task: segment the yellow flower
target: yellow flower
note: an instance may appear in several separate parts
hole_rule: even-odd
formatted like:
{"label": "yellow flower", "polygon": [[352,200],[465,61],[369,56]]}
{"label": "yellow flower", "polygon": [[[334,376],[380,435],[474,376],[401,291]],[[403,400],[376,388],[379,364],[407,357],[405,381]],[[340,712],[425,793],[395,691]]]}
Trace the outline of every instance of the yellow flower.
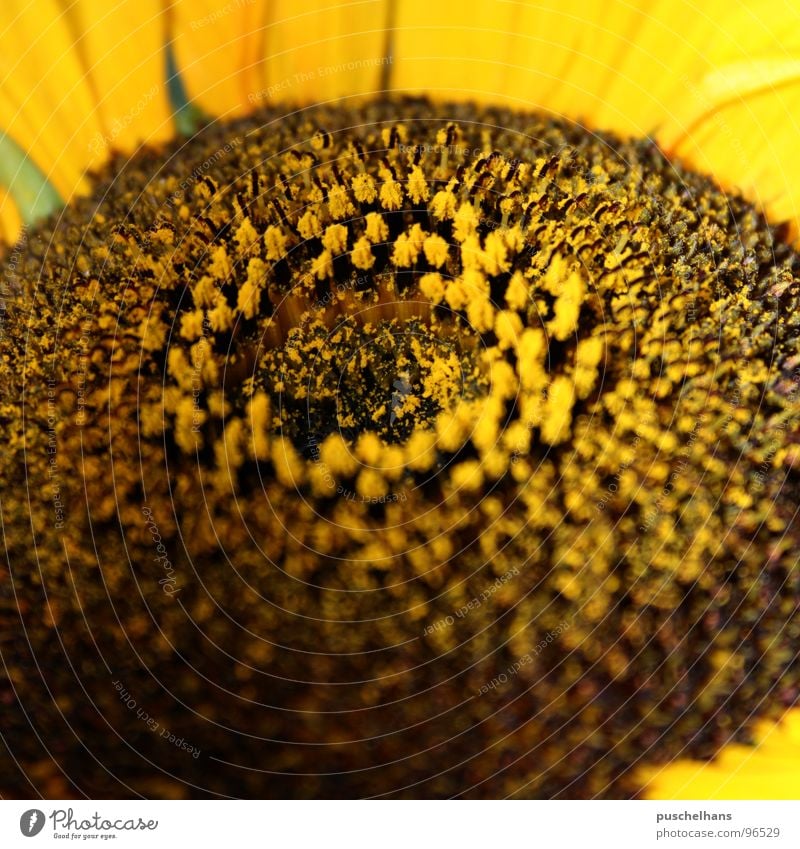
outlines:
{"label": "yellow flower", "polygon": [[[531,202],[521,219],[510,196],[493,233],[479,233],[480,169],[460,185],[447,127],[429,141],[437,149],[436,195],[418,162],[399,175],[393,153],[370,171],[352,150],[341,149],[343,184],[322,190],[308,179],[291,190],[308,205],[294,228],[275,220],[262,235],[241,203],[258,205],[258,193],[239,194],[234,237],[202,253],[231,210],[214,180],[194,179],[178,215],[205,225],[172,252],[175,231],[150,221],[145,236],[114,231],[115,245],[95,246],[70,319],[91,318],[96,289],[91,262],[106,262],[115,273],[142,264],[141,290],[157,301],[148,281],[157,278],[192,302],[174,329],[169,314],[147,314],[137,304],[105,302],[100,320],[111,323],[115,310],[132,309],[138,320],[126,328],[163,371],[166,389],[145,385],[132,360],[121,382],[41,397],[44,423],[57,399],[79,417],[61,437],[76,450],[83,405],[123,402],[127,393],[157,388],[140,400],[138,428],[150,438],[171,430],[182,454],[209,457],[208,491],[236,493],[242,472],[270,459],[277,483],[323,500],[332,492],[391,510],[403,467],[427,474],[445,454],[453,460],[471,437],[470,454],[455,464],[443,498],[453,509],[506,475],[525,482],[532,434],[546,453],[570,442],[576,457],[602,456],[614,486],[633,494],[640,474],[660,496],[642,516],[661,548],[646,553],[652,568],[672,569],[665,551],[685,553],[661,589],[644,573],[637,605],[678,606],[674,581],[704,583],[698,564],[715,543],[715,504],[699,504],[698,539],[676,541],[682,530],[668,521],[677,481],[663,454],[686,464],[694,443],[709,446],[703,417],[681,428],[681,445],[639,392],[652,364],[640,362],[603,397],[607,409],[635,440],[652,447],[652,466],[642,470],[624,453],[610,457],[580,412],[601,379],[606,341],[600,332],[567,346],[602,305],[621,325],[637,328],[637,308],[613,289],[626,283],[624,265],[643,271],[628,243],[639,228],[633,178],[620,184],[622,209],[607,214],[621,233],[612,251],[589,259],[603,269],[603,285],[593,290],[578,264],[553,251],[526,276],[513,265],[533,220],[553,240],[574,237]],[[92,185],[87,173],[104,166],[112,152],[165,143],[199,114],[219,119],[241,118],[269,105],[322,103],[355,109],[382,92],[566,116],[591,128],[656,139],[671,159],[711,174],[725,189],[739,189],[777,221],[800,221],[796,112],[800,102],[800,11],[770,2],[751,4],[520,2],[352,1],[331,6],[306,0],[102,3],[98,0],[11,0],[4,5],[0,89],[0,232],[9,246],[23,226],[82,196]],[[644,768],[633,782],[654,798],[800,797],[799,713],[790,711],[781,724],[759,724],[752,747],[715,738],[704,750],[715,759]],[[527,522],[551,528],[560,571],[552,577],[561,597],[581,606],[589,623],[603,622],[605,603],[618,595],[607,537],[568,538],[556,520],[559,509],[581,523],[587,509],[577,476],[557,507],[549,499],[551,466],[535,487],[519,487]],[[366,318],[336,324],[336,351],[325,350],[332,316],[347,315],[355,296],[331,286],[347,256],[363,274],[384,265],[390,215],[401,215],[407,200],[430,207],[430,222],[452,230],[453,245],[418,221],[392,236],[391,263],[408,274],[428,260],[419,288],[428,301],[403,305],[396,316],[384,305],[397,292],[387,284]],[[319,357],[353,380],[368,370],[373,383],[357,386],[336,415],[352,441],[330,434],[301,453],[302,408],[275,411],[272,394],[288,392],[311,407],[337,397],[328,372],[313,371]],[[335,519],[347,532],[360,592],[372,592],[396,563],[397,539],[367,540],[369,514],[342,509]],[[273,296],[264,260],[289,270],[299,287],[272,309],[264,337],[276,345],[252,366],[249,350],[227,362],[216,346],[259,317],[260,305]],[[656,312],[647,355],[666,367],[646,385],[666,397],[695,364],[707,365],[708,339],[693,340],[685,352],[669,349],[670,307]],[[335,560],[342,541],[303,504],[286,539],[259,541],[301,582],[312,572],[302,529]],[[548,633],[608,672],[609,688],[627,672],[630,657],[588,648],[593,630],[554,621]],[[483,359],[442,331],[438,339],[396,343],[398,319],[423,339],[426,322],[439,329],[437,310],[460,313],[486,346]],[[741,657],[727,635],[710,660],[709,694],[739,679]],[[759,515],[743,479],[725,489],[726,506],[781,533],[777,518]],[[447,563],[453,544],[433,536],[409,562],[435,590],[438,578],[425,576],[431,557]],[[531,188],[530,175],[481,153],[494,181]],[[749,462],[793,466],[792,449],[758,443]],[[115,514],[111,494],[96,482],[91,497],[100,522]],[[231,401],[227,367],[259,384],[243,382],[244,415]],[[347,614],[349,599],[334,608],[335,580],[322,595],[320,619]],[[70,327],[70,344],[102,372],[108,350],[83,351],[80,331]],[[356,240],[348,229],[355,202],[376,206]],[[425,629],[437,651],[452,651],[452,633],[435,621]],[[367,429],[388,417],[407,439],[399,446]],[[513,527],[511,520],[479,541],[487,553],[500,549]],[[321,130],[313,138],[304,168],[337,144]],[[408,127],[384,129],[386,151],[401,150]],[[505,403],[518,396],[528,405],[504,432]],[[133,536],[162,539],[151,510]],[[498,306],[490,283],[513,268],[515,273]],[[590,724],[603,721],[586,693],[575,695]],[[270,660],[274,646],[248,647],[248,664]],[[549,363],[546,334],[566,349],[563,362]],[[784,430],[794,401],[772,399]],[[591,594],[575,577],[584,566],[598,577]],[[529,327],[530,286],[544,321]],[[238,671],[245,700],[257,695],[245,668]],[[767,385],[755,359],[746,375],[754,387]],[[369,687],[352,711],[372,709],[377,698]],[[501,599],[509,571],[483,592]],[[486,499],[485,511],[502,520],[507,505]],[[424,624],[429,596],[409,599]],[[210,618],[210,602],[196,599],[192,616]],[[292,695],[292,710],[312,712],[316,706]],[[502,725],[488,710],[484,720],[499,740]],[[172,329],[182,341],[159,361]],[[460,611],[475,601],[449,587]],[[648,641],[634,618],[627,624],[634,640]],[[384,383],[393,387],[388,400],[367,389]],[[710,213],[703,221],[710,242],[718,223]],[[322,249],[306,257],[296,235]],[[642,274],[635,282],[643,301],[651,294]],[[89,446],[102,421],[79,433]],[[664,622],[663,645],[681,645]],[[763,231],[742,225],[761,250]],[[498,770],[518,755],[496,752]],[[134,478],[114,482],[123,490],[138,491]],[[702,459],[710,476],[720,473],[711,456]],[[366,359],[363,348],[378,345],[383,354]],[[539,175],[550,166],[546,159],[529,164]],[[388,662],[380,674],[391,679],[400,671]],[[791,285],[776,276],[770,295]],[[763,774],[779,769],[781,780],[766,783]],[[595,503],[613,504],[611,487]],[[184,271],[197,259],[199,280]],[[742,296],[735,308],[758,310]],[[246,282],[232,291],[240,267]],[[287,608],[300,602],[286,589]],[[459,404],[455,387],[466,374]],[[169,718],[146,717],[162,728]],[[311,673],[325,676],[325,660]],[[249,142],[236,139],[238,156]]]}

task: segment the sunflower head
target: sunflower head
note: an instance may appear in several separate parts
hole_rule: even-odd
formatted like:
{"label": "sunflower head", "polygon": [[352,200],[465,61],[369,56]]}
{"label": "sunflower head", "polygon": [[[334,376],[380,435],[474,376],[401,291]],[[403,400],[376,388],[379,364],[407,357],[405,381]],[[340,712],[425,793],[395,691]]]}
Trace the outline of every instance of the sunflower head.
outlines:
{"label": "sunflower head", "polygon": [[[536,114],[406,99],[257,115],[204,128],[191,140],[111,163],[87,197],[37,229],[14,260],[21,285],[7,301],[4,486],[29,493],[3,506],[6,546],[12,565],[36,552],[39,575],[13,573],[24,628],[15,639],[8,683],[51,736],[65,714],[81,738],[97,741],[97,770],[71,745],[58,761],[90,793],[202,791],[238,795],[630,795],[640,788],[639,759],[657,764],[683,753],[708,758],[742,731],[754,710],[775,717],[791,702],[797,578],[792,567],[798,362],[790,311],[798,297],[797,257],[750,204],[670,162],[653,142],[624,140]],[[33,765],[39,756],[21,716],[14,715],[15,757]],[[131,697],[155,724],[192,748],[170,746],[128,705]],[[48,703],[26,669],[35,662],[61,701]],[[101,765],[113,760],[121,778],[112,789]],[[154,784],[153,764],[171,778]]]}
{"label": "sunflower head", "polygon": [[796,186],[797,13],[781,6],[595,4],[365,2],[321,8],[316,0],[119,4],[10,0],[0,33],[0,384],[0,490],[7,571],[0,583],[0,700],[8,709],[3,792],[65,795],[484,796],[757,795],[794,793],[796,711],[773,723],[797,698],[797,487],[800,378]]}

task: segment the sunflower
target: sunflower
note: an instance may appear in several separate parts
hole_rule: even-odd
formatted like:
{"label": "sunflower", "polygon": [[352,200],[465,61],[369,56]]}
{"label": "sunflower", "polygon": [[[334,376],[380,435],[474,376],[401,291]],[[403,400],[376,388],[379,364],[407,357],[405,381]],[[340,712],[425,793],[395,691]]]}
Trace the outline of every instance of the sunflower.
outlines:
{"label": "sunflower", "polygon": [[337,5],[247,1],[119,4],[12,1],[4,15],[0,158],[2,245],[2,522],[6,555],[2,610],[5,793],[26,796],[473,796],[711,798],[794,797],[799,791],[797,638],[800,363],[794,174],[797,12],[773,5],[587,4],[356,2]]}

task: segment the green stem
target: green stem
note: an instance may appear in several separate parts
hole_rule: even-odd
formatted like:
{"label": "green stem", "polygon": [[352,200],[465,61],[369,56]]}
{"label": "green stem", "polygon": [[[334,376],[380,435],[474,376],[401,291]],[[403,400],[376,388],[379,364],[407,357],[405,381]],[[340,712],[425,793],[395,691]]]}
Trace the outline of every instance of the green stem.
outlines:
{"label": "green stem", "polygon": [[1,134],[0,139],[0,185],[7,189],[15,203],[24,222],[28,224],[45,217],[64,206],[63,199],[41,170],[21,147],[7,134]]}
{"label": "green stem", "polygon": [[177,133],[186,136],[192,136],[205,121],[202,111],[190,101],[178,68],[172,44],[168,42],[165,46],[166,75],[167,87],[171,106],[173,110],[173,120]]}

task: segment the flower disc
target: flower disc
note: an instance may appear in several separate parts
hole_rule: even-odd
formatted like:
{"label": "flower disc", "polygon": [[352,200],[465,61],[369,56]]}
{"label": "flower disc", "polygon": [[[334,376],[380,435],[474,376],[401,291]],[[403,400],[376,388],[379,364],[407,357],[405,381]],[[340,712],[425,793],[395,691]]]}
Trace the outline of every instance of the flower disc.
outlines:
{"label": "flower disc", "polygon": [[616,797],[637,792],[636,768],[681,756],[712,757],[731,739],[747,740],[752,717],[774,717],[797,699],[797,545],[800,263],[782,235],[742,199],[667,160],[649,140],[627,141],[541,115],[410,100],[257,115],[237,123],[210,125],[191,140],[114,162],[95,181],[94,192],[35,230],[4,259],[2,518],[9,574],[2,607],[6,753],[0,759],[12,792],[93,795]]}

